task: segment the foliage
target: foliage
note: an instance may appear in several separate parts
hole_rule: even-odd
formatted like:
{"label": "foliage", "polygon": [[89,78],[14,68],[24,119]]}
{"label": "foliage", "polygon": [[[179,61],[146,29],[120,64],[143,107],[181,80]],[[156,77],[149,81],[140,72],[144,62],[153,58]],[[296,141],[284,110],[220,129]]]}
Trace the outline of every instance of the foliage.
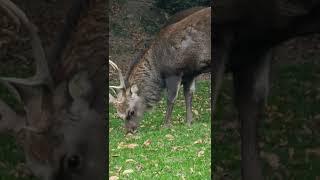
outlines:
{"label": "foliage", "polygon": [[155,6],[159,8],[164,9],[167,13],[172,14],[191,7],[200,6],[209,6],[213,3],[212,2],[211,0],[155,0]]}

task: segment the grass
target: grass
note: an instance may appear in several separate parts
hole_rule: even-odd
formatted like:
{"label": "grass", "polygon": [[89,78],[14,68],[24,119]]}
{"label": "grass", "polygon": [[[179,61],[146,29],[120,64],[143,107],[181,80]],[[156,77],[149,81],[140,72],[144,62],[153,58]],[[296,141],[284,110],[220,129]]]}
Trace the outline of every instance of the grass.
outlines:
{"label": "grass", "polygon": [[125,136],[123,128],[123,122],[115,116],[115,109],[110,106],[109,113],[109,172],[110,176],[116,176],[122,179],[202,179],[210,179],[211,173],[211,130],[210,87],[210,83],[206,81],[197,82],[197,87],[193,102],[194,116],[194,122],[190,128],[185,123],[185,107],[182,92],[179,92],[179,96],[175,104],[173,115],[173,124],[171,128],[167,129],[162,127],[166,106],[163,99],[153,111],[146,113],[141,123],[138,133],[130,136]]}
{"label": "grass", "polygon": [[[260,140],[259,145],[261,149],[268,157],[262,157],[265,179],[292,179],[307,180],[319,178],[320,166],[320,134],[319,130],[320,124],[320,85],[319,81],[320,75],[320,69],[319,64],[313,63],[303,63],[305,64],[287,65],[281,65],[272,72],[275,73],[266,111],[266,119],[262,121],[260,129]],[[226,124],[231,124],[237,121],[234,107],[232,106],[231,89],[231,79],[227,78],[224,87],[224,92],[219,102],[219,107],[217,117],[214,121],[213,127],[214,137],[213,141],[214,147],[219,147],[213,150],[213,157],[214,171],[218,179],[226,174],[229,179],[240,179],[240,138],[239,129],[232,127],[226,128]]]}
{"label": "grass", "polygon": [[[36,178],[25,177],[19,172],[21,167],[21,163],[25,161],[24,155],[22,150],[20,146],[18,146],[14,138],[8,135],[1,134],[0,137],[0,180],[33,180]],[[21,65],[19,70],[15,71],[13,67],[16,67],[11,64],[1,67],[0,68],[1,76],[10,76],[14,75],[17,77],[23,77],[31,73],[30,67],[25,64]],[[12,106],[14,110],[21,111],[23,108],[13,96],[9,92],[1,83],[0,86],[0,99],[7,103],[11,108]]]}

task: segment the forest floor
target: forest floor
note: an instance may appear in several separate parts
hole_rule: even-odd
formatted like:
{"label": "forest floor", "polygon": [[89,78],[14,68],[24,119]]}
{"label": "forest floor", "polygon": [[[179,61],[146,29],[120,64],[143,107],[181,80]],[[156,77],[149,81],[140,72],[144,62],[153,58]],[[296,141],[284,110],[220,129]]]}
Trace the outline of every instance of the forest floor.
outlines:
{"label": "forest floor", "polygon": [[[271,74],[271,88],[270,95],[266,109],[266,116],[260,125],[260,136],[259,147],[261,151],[260,155],[263,161],[264,174],[267,180],[276,179],[308,180],[320,178],[320,117],[320,41],[319,35],[310,37],[299,38],[288,42],[276,49]],[[217,116],[212,125],[214,134],[213,139],[213,156],[214,178],[221,179],[231,180],[240,179],[240,126],[237,117],[236,111],[233,105],[232,79],[229,75],[225,78],[224,87],[218,105]]]}

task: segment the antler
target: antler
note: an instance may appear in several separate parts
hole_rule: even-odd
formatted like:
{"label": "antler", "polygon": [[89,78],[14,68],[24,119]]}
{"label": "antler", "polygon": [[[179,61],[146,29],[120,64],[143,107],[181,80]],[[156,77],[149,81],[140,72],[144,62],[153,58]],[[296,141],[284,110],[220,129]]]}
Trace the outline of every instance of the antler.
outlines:
{"label": "antler", "polygon": [[[120,82],[120,85],[118,86],[109,86],[110,89],[116,94],[115,88],[116,89],[121,89],[125,88],[124,78],[122,74],[120,69],[118,67],[113,61],[109,60],[109,65],[110,63],[111,67],[118,71],[119,78]],[[116,98],[114,97],[109,93],[109,103],[112,102],[110,103],[114,103],[116,102]]]}
{"label": "antler", "polygon": [[8,82],[17,84],[33,86],[34,85],[46,84],[50,87],[52,87],[53,82],[49,70],[44,51],[41,41],[37,33],[37,29],[34,24],[31,23],[23,11],[19,8],[13,3],[9,0],[0,0],[0,5],[14,21],[19,22],[18,26],[20,22],[24,25],[25,25],[31,36],[31,42],[34,58],[36,62],[36,74],[32,77],[24,79],[14,78],[15,77],[10,77],[0,78],[3,80]]}
{"label": "antler", "polygon": [[125,83],[124,78],[121,72],[121,71],[115,63],[110,60],[109,59],[109,63],[116,71],[117,69],[119,77],[120,83],[120,85],[118,86],[108,86],[111,88],[116,89],[120,89],[125,88]]}

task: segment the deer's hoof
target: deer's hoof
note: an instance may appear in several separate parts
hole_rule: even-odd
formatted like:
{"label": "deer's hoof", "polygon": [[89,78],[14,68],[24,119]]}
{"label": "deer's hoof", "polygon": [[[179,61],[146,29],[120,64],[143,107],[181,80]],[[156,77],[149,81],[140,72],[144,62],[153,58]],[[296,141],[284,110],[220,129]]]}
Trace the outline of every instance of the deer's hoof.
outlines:
{"label": "deer's hoof", "polygon": [[188,127],[191,127],[192,123],[192,121],[187,121],[186,123]]}

